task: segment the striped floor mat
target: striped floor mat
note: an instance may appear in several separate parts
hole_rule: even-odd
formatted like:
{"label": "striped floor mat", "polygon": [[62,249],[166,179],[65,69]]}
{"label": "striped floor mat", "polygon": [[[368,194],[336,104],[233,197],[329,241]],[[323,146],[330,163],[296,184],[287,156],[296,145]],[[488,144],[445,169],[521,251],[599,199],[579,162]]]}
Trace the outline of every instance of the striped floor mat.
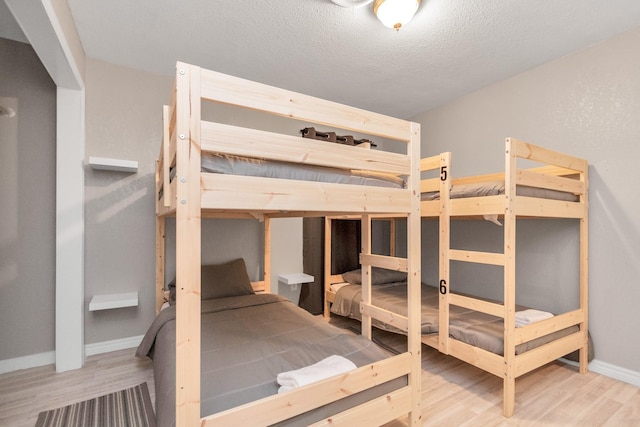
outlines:
{"label": "striped floor mat", "polygon": [[41,412],[36,423],[36,427],[155,427],[155,418],[146,382],[137,386],[60,408]]}

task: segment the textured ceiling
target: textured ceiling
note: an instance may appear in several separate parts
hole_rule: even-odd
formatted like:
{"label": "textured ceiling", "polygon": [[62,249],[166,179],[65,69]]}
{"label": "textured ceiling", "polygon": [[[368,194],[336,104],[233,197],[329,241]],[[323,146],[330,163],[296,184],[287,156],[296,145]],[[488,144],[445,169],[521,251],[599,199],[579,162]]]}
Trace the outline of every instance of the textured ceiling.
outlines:
{"label": "textured ceiling", "polygon": [[98,59],[160,74],[172,75],[176,60],[193,63],[214,70],[404,118],[408,118],[467,93],[573,52],[640,25],[640,0],[475,0],[423,0],[414,19],[397,33],[378,22],[372,11],[372,5],[356,8],[343,8],[328,0],[109,0],[68,0],[87,56]]}

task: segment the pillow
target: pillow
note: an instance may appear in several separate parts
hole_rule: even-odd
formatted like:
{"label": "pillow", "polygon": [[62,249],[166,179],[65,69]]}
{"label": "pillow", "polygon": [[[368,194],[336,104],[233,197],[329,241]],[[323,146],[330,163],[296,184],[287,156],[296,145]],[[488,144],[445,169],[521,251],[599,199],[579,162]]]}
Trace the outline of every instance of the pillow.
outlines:
{"label": "pillow", "polygon": [[[203,265],[201,268],[201,298],[202,300],[254,294],[247,272],[244,260],[240,258],[225,263],[210,265]],[[169,283],[170,297],[170,303],[175,305],[175,279]]]}
{"label": "pillow", "polygon": [[[372,267],[371,280],[372,285],[377,285],[381,284],[405,281],[407,278],[407,273],[403,272],[385,269],[376,267]],[[352,284],[362,284],[361,273],[361,269],[358,269],[342,274],[344,280]]]}

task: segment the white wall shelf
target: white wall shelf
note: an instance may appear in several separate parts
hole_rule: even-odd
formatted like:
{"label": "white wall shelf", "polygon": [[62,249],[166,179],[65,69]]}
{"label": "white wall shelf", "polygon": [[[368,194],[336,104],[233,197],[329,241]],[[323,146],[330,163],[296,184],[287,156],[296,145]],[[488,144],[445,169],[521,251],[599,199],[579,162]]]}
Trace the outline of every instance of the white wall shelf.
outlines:
{"label": "white wall shelf", "polygon": [[314,276],[309,275],[304,273],[291,273],[287,274],[280,274],[278,277],[278,281],[284,284],[291,285],[291,290],[296,290],[298,284],[301,284],[314,282]]}
{"label": "white wall shelf", "polygon": [[89,304],[89,311],[94,311],[128,307],[138,306],[138,292],[133,292],[131,293],[97,295],[93,296]]}
{"label": "white wall shelf", "polygon": [[117,159],[98,157],[91,156],[89,159],[89,164],[93,170],[100,170],[113,171],[134,173],[137,172],[138,166],[138,161]]}

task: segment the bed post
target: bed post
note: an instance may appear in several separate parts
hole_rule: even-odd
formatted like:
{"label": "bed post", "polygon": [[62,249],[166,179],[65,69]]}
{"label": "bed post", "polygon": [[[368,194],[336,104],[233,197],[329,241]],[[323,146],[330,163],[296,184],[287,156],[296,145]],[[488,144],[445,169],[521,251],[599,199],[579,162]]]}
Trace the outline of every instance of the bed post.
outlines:
{"label": "bed post", "polygon": [[515,342],[514,338],[515,330],[515,306],[516,264],[515,254],[516,234],[515,198],[516,194],[516,150],[510,138],[506,138],[505,153],[505,202],[504,225],[504,254],[505,258],[504,265],[504,317],[503,321],[504,329],[504,352],[505,366],[503,390],[503,415],[508,418],[513,414],[515,403]]}
{"label": "bed post", "polygon": [[390,219],[390,228],[389,233],[390,237],[389,246],[389,255],[393,257],[397,256],[396,255],[396,247],[397,221],[396,223],[397,219],[395,217]]}
{"label": "bed post", "polygon": [[[371,255],[371,216],[367,214],[363,214],[361,218],[361,261],[362,259],[362,255]],[[371,284],[371,277],[372,271],[370,262],[365,264],[361,264],[361,270],[362,274],[361,278],[362,298],[362,302],[367,305],[371,305],[371,297],[372,293]],[[371,341],[372,338],[372,319],[370,314],[362,313],[361,326],[361,334]]]}
{"label": "bed post", "polygon": [[580,292],[580,307],[584,314],[584,320],[581,326],[581,330],[584,335],[584,344],[579,351],[579,372],[585,375],[588,371],[588,235],[588,163],[584,162],[583,170],[579,176],[584,185],[583,195],[581,194],[580,200],[584,205],[584,209],[582,217],[580,220],[580,247],[579,251],[580,261],[580,276],[579,280]]}
{"label": "bed post", "polygon": [[413,426],[422,426],[422,412],[421,408],[422,396],[421,390],[422,380],[422,374],[421,361],[422,357],[421,326],[421,213],[420,199],[421,197],[420,186],[421,175],[420,168],[421,129],[419,123],[411,122],[410,139],[408,147],[408,151],[411,161],[411,172],[408,187],[410,191],[410,210],[407,217],[407,232],[408,284],[407,288],[408,310],[408,350],[411,354],[411,368],[409,376],[409,385],[411,389],[411,412],[409,416],[409,424]]}
{"label": "bed post", "polygon": [[264,293],[271,293],[271,228],[271,221],[269,216],[265,216],[264,219],[264,274],[263,278],[264,286]]}
{"label": "bed post", "polygon": [[445,152],[440,154],[440,172],[439,231],[439,283],[438,287],[439,291],[439,351],[445,354],[449,354],[449,305],[450,283],[450,236],[451,218],[450,214],[451,164],[451,152]]}
{"label": "bed post", "polygon": [[330,303],[327,297],[327,293],[330,288],[331,277],[332,271],[331,272],[332,248],[332,219],[328,216],[324,216],[324,267],[324,280],[322,284],[323,288],[324,300],[324,318],[330,318]]}
{"label": "bed post", "polygon": [[164,283],[165,285],[165,217],[156,214],[156,274],[155,281],[156,291],[155,306],[156,314],[158,314],[164,302],[165,298]]}
{"label": "bed post", "polygon": [[178,62],[176,78],[176,119],[177,151],[176,171],[177,186],[176,233],[176,343],[176,426],[194,426],[200,424],[200,324],[201,234],[200,150],[200,68]]}

